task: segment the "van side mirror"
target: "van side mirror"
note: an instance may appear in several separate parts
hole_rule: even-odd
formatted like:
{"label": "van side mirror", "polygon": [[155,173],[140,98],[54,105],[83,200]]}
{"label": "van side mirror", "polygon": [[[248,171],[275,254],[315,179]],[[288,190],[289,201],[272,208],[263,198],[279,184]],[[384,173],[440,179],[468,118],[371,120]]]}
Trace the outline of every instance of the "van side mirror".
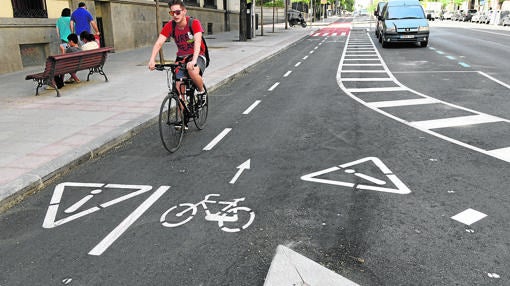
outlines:
{"label": "van side mirror", "polygon": [[374,11],[373,15],[377,17],[378,15],[377,11]]}
{"label": "van side mirror", "polygon": [[427,14],[427,19],[430,20],[432,19],[431,14]]}

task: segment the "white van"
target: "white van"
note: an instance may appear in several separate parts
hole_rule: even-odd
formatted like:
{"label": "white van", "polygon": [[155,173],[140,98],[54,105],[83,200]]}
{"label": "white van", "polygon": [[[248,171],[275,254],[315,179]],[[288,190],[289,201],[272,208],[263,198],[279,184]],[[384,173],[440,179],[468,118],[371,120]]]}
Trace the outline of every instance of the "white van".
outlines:
{"label": "white van", "polygon": [[422,6],[418,0],[390,0],[383,9],[383,13],[378,18],[381,22],[379,42],[381,43],[383,48],[386,48],[389,44],[407,42],[420,43],[422,48],[428,46],[429,34],[429,25]]}

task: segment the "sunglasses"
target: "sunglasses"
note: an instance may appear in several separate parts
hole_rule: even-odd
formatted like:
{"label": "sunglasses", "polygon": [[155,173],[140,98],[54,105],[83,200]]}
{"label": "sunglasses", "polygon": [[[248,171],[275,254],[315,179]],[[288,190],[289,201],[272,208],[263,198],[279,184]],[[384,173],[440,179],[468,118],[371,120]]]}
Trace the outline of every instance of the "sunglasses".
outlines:
{"label": "sunglasses", "polygon": [[177,16],[181,14],[182,12],[182,10],[176,10],[174,11],[169,11],[169,14],[172,16],[177,15]]}

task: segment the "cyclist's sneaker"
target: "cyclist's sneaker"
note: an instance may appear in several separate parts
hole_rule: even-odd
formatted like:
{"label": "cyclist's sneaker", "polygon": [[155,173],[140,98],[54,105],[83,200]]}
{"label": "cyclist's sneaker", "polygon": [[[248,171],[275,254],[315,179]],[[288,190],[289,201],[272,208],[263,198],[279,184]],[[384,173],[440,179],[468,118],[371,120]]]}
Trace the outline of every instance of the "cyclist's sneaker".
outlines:
{"label": "cyclist's sneaker", "polygon": [[202,106],[206,104],[206,91],[205,91],[201,93],[200,92],[198,93],[197,94],[199,106]]}

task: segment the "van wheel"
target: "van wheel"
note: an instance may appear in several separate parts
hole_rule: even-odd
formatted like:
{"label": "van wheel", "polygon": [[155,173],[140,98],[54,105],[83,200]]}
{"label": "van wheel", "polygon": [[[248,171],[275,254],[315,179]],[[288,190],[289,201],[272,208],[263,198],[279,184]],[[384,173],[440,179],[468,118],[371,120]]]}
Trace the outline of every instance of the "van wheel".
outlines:
{"label": "van wheel", "polygon": [[422,48],[427,47],[428,43],[428,41],[423,41],[422,43],[421,41],[421,46]]}

